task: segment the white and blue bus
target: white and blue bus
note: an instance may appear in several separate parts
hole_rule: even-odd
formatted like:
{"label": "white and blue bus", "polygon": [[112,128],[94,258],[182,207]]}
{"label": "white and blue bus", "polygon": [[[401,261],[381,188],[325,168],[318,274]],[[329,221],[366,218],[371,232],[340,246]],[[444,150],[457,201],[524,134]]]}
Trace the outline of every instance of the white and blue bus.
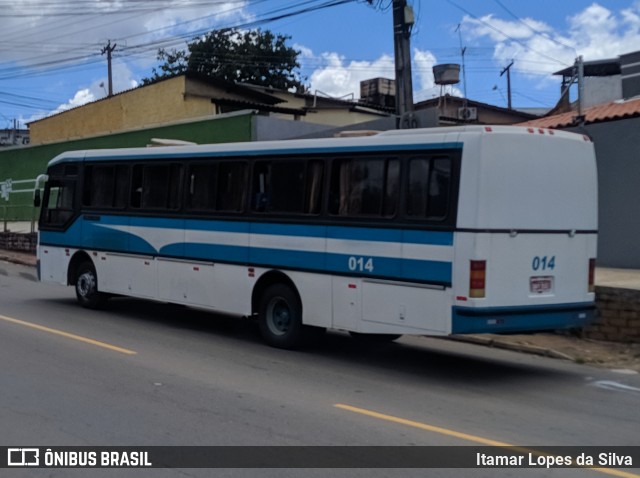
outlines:
{"label": "white and blue bus", "polygon": [[203,308],[231,315],[257,317],[264,340],[277,347],[294,348],[313,330],[329,328],[391,339],[403,334],[436,335],[479,333],[507,333],[579,327],[587,323],[594,314],[594,276],[597,234],[597,185],[593,143],[582,135],[535,128],[498,126],[467,126],[387,132],[363,137],[64,152],[48,164],[39,228],[39,278],[74,286],[80,305],[97,308],[108,296],[123,295]]}

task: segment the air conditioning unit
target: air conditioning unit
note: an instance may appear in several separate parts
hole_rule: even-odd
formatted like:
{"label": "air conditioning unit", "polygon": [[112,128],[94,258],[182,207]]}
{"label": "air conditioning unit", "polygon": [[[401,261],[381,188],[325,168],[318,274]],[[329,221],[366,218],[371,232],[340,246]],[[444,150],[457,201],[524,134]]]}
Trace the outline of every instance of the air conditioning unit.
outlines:
{"label": "air conditioning unit", "polygon": [[477,120],[478,115],[477,108],[475,107],[462,107],[458,108],[458,119],[461,120]]}

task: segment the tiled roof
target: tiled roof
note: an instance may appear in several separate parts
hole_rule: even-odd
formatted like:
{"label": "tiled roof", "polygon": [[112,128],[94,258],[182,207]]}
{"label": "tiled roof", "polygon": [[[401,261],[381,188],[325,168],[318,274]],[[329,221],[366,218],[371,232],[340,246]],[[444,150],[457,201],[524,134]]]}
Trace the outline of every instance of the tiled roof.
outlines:
{"label": "tiled roof", "polygon": [[[617,101],[595,106],[584,110],[585,124],[617,120],[627,118],[640,116],[640,96],[632,99],[623,101]],[[540,118],[522,123],[519,125],[546,128],[561,128],[575,125],[576,111],[569,112]]]}

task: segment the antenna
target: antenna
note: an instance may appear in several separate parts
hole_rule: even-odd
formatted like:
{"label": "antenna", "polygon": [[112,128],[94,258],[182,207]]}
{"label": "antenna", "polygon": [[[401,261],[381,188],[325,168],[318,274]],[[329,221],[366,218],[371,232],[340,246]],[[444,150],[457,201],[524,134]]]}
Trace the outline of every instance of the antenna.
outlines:
{"label": "antenna", "polygon": [[461,28],[461,24],[458,25],[455,31],[459,33],[459,39],[461,55],[461,62],[463,78],[463,87],[465,102],[467,99],[467,83],[466,78],[465,59],[466,47],[463,47],[462,43]]}

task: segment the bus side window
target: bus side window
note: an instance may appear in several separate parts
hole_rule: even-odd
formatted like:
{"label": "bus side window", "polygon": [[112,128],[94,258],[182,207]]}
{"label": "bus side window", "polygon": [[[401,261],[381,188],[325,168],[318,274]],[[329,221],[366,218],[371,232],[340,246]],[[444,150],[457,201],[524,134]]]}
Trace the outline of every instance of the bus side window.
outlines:
{"label": "bus side window", "polygon": [[307,164],[305,193],[303,213],[308,214],[317,214],[321,213],[322,201],[323,179],[324,175],[324,163],[321,161],[312,161]]}
{"label": "bus side window", "polygon": [[400,164],[398,159],[371,158],[338,160],[334,162],[331,185],[330,198],[330,214],[344,216],[392,217],[396,214],[399,183]]}
{"label": "bus side window", "polygon": [[252,210],[258,212],[265,212],[270,209],[270,205],[272,193],[271,176],[271,162],[257,162],[254,166],[254,177],[251,203]]}
{"label": "bus side window", "polygon": [[43,205],[42,205],[44,221],[45,225],[52,226],[63,226],[74,215],[74,204],[75,182],[67,181],[50,180],[47,184],[45,191]]}
{"label": "bus side window", "polygon": [[217,185],[217,163],[207,163],[205,164],[192,164],[189,169],[188,176],[188,191],[187,208],[192,210],[207,211],[213,211],[215,208],[215,204]]}
{"label": "bus side window", "polygon": [[161,209],[175,210],[180,208],[180,187],[182,175],[182,167],[178,164],[152,164],[148,165],[135,165],[133,169],[131,200],[131,205],[136,208],[156,210]]}
{"label": "bus side window", "polygon": [[252,208],[257,212],[285,213],[294,214],[320,214],[323,171],[324,167],[323,161],[309,160],[258,161],[254,168],[254,174]]}
{"label": "bus side window", "polygon": [[406,211],[408,216],[415,218],[440,220],[445,219],[448,215],[449,202],[451,186],[451,173],[452,167],[450,158],[437,157],[439,158],[420,158],[410,159],[409,168]]}
{"label": "bus side window", "polygon": [[219,165],[216,193],[216,211],[225,212],[242,212],[244,208],[244,203],[246,195],[247,171],[247,164],[243,162],[231,161],[222,161]]}
{"label": "bus side window", "polygon": [[126,205],[126,200],[128,176],[128,166],[124,165],[88,165],[85,169],[84,187],[83,196],[83,205],[88,207],[103,208],[116,208],[123,209]]}

